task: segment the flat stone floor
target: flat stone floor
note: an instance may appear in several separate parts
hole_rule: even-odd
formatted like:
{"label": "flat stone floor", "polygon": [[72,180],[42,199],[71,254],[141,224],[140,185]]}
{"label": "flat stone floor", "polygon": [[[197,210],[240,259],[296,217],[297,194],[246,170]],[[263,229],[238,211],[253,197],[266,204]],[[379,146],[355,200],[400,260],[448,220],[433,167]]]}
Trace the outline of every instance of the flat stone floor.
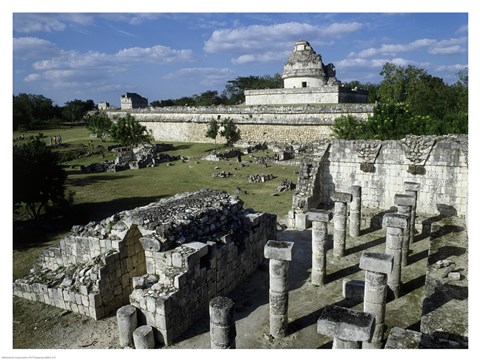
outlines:
{"label": "flat stone floor", "polygon": [[[240,284],[229,296],[236,304],[236,326],[237,332],[236,345],[238,349],[302,349],[331,348],[333,339],[316,333],[316,322],[325,305],[333,304],[363,310],[363,302],[342,299],[342,283],[345,278],[363,280],[365,275],[358,265],[361,254],[365,251],[383,253],[385,249],[385,229],[370,231],[366,228],[358,238],[347,238],[346,257],[336,258],[332,255],[332,235],[329,236],[329,249],[327,255],[327,283],[322,287],[313,286],[310,282],[311,256],[311,230],[300,231],[288,230],[278,233],[278,240],[294,242],[294,260],[290,263],[289,276],[289,335],[282,339],[274,339],[269,334],[268,275],[268,267],[267,263],[249,279]],[[419,331],[422,312],[422,306],[425,295],[425,284],[428,262],[430,236],[417,232],[409,257],[409,265],[402,269],[402,280],[401,297],[387,303],[386,315],[387,333],[393,326]],[[210,349],[209,320],[207,316],[199,321],[169,348]],[[443,235],[438,232],[435,242],[445,237],[467,239],[466,228],[455,224],[454,231],[446,231]],[[456,252],[460,256],[465,255],[462,265],[462,281],[466,281],[467,271],[465,251]],[[442,305],[451,309],[452,304],[447,303]],[[466,307],[465,303],[456,305]],[[333,229],[328,228],[331,235]]]}

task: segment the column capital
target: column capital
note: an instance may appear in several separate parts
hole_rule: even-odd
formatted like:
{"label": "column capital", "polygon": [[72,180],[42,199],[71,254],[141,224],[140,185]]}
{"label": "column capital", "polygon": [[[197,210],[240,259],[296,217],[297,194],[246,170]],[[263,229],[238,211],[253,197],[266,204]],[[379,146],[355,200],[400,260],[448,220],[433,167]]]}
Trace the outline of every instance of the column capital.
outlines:
{"label": "column capital", "polygon": [[317,332],[324,335],[337,338],[348,341],[369,341],[371,338],[375,322],[375,318],[373,314],[333,305],[327,305],[321,314],[317,322]]}
{"label": "column capital", "polygon": [[386,227],[392,227],[397,228],[406,229],[408,225],[409,216],[405,214],[393,213],[388,213],[383,216],[383,226]]}
{"label": "column capital", "polygon": [[291,261],[292,259],[293,247],[294,243],[292,242],[281,241],[269,240],[266,244],[264,248],[264,254],[265,258],[269,259],[282,260]]}
{"label": "column capital", "polygon": [[364,252],[360,259],[359,267],[364,270],[369,271],[386,274],[390,273],[393,267],[393,256],[387,254],[381,253]]}
{"label": "column capital", "polygon": [[394,204],[398,206],[415,206],[415,198],[413,195],[403,194],[395,194],[394,199]]}
{"label": "column capital", "polygon": [[352,201],[352,194],[343,192],[338,192],[334,191],[333,193],[332,191],[331,197],[332,201],[337,202],[348,203]]}
{"label": "column capital", "polygon": [[308,213],[307,211],[307,216],[308,220],[313,221],[325,222],[329,222],[332,218],[332,212],[328,210],[316,209],[309,209]]}

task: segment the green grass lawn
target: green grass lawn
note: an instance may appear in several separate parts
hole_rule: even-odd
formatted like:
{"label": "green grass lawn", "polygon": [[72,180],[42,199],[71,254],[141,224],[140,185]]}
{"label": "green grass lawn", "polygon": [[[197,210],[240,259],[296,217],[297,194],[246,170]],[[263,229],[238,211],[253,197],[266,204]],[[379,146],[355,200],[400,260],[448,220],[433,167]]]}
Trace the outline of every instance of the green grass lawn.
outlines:
{"label": "green grass lawn", "polygon": [[[67,192],[72,189],[75,193],[73,205],[60,218],[37,224],[41,230],[19,234],[14,233],[14,278],[25,275],[45,245],[55,244],[74,224],[85,224],[91,221],[99,221],[120,211],[141,206],[178,193],[196,191],[204,188],[224,190],[234,195],[237,188],[245,190],[247,194],[237,194],[244,202],[244,208],[252,208],[257,211],[274,213],[280,216],[286,215],[292,204],[292,192],[287,192],[272,196],[276,188],[284,178],[297,183],[297,167],[292,166],[272,164],[267,167],[255,163],[251,155],[243,155],[242,159],[248,166],[243,167],[234,159],[230,161],[207,161],[199,159],[214,149],[214,144],[182,143],[174,143],[175,150],[167,152],[172,155],[182,155],[190,159],[185,161],[180,160],[171,162],[171,167],[164,163],[152,168],[99,173],[82,173],[79,166],[115,158],[114,153],[100,153],[64,162],[67,173]],[[112,143],[90,138],[87,129],[82,127],[40,131],[46,136],[45,140],[48,144],[50,135],[61,135],[65,146],[53,150],[65,153],[79,151],[88,147],[98,150],[100,145],[105,148]],[[276,179],[262,183],[249,183],[246,176],[254,174],[273,174]],[[213,178],[212,174],[223,170],[236,175],[229,178]],[[253,154],[257,156],[272,154],[271,150]],[[39,132],[25,133],[26,137],[35,135]],[[14,139],[20,135],[14,132]],[[219,147],[219,151],[225,150]]]}

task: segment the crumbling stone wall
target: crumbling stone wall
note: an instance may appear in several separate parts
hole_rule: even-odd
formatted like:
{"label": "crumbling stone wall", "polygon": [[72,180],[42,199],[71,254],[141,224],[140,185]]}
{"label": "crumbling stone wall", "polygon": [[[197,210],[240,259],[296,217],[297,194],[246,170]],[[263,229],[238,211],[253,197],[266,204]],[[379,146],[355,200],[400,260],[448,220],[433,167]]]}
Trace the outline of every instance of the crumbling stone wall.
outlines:
{"label": "crumbling stone wall", "polygon": [[[99,224],[92,223],[86,227],[74,227],[76,235],[69,235],[60,242],[60,247],[53,247],[47,250],[40,257],[36,266],[27,277],[15,280],[13,294],[31,300],[38,301],[98,319],[113,312],[119,307],[128,302],[128,297],[132,290],[131,278],[145,273],[145,257],[143,249],[138,241],[141,235],[139,229],[134,225],[122,232],[122,238],[114,240],[110,239],[103,239],[93,236],[95,229],[99,230]],[[117,237],[115,233],[109,235],[113,238]]]}
{"label": "crumbling stone wall", "polygon": [[251,209],[244,209],[241,200],[222,191],[203,190],[195,193],[185,193],[142,207],[121,212],[98,223],[92,222],[84,226],[74,226],[71,233],[62,239],[59,246],[47,249],[29,275],[14,282],[14,294],[30,300],[39,301],[98,319],[115,311],[122,306],[130,303],[139,309],[140,324],[148,324],[155,328],[158,343],[169,344],[180,335],[198,318],[208,313],[208,303],[213,297],[227,294],[235,288],[238,283],[253,273],[263,261],[263,248],[267,240],[276,239],[276,214],[256,213]]}
{"label": "crumbling stone wall", "polygon": [[[362,189],[362,207],[379,210],[392,208],[395,194],[404,192],[403,183],[409,181],[420,183],[417,213],[434,214],[446,211],[462,217],[467,215],[468,147],[467,136],[450,136],[426,137],[409,136],[399,141],[355,141],[335,140],[331,141],[328,151],[322,158],[317,171],[310,174],[300,173],[296,192],[293,198],[293,205],[290,214],[290,224],[297,227],[295,218],[300,218],[300,227],[304,226],[302,217],[310,207],[331,206],[330,196],[333,191],[348,191],[352,185],[359,185]],[[317,167],[317,163],[306,156],[301,169],[311,166]]]}

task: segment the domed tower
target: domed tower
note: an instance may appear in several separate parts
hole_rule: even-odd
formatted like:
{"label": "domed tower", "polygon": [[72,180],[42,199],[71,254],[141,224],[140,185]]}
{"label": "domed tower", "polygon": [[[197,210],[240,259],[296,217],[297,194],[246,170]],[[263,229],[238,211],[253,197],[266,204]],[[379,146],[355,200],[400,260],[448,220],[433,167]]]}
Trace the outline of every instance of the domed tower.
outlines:
{"label": "domed tower", "polygon": [[316,88],[328,85],[339,84],[335,77],[335,72],[333,64],[323,65],[321,55],[320,57],[311,46],[308,41],[302,40],[294,44],[294,49],[284,67],[282,77],[284,81],[284,88]]}

